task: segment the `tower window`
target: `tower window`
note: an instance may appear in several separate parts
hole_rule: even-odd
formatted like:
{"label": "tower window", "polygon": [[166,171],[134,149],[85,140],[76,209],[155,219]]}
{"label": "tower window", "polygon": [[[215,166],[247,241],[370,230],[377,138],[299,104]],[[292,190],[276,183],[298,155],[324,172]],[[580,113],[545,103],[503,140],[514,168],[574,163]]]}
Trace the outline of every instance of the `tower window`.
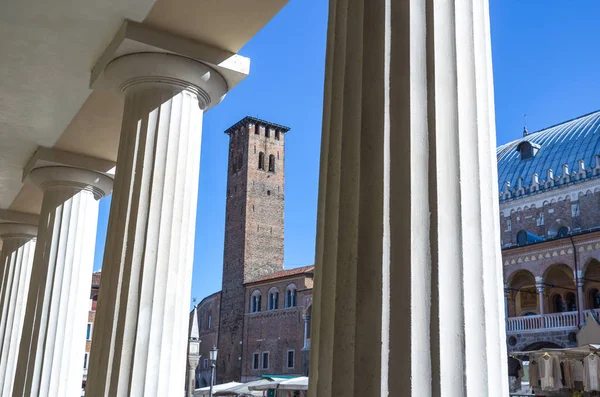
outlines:
{"label": "tower window", "polygon": [[269,138],[270,136],[270,129],[267,127],[265,127],[265,137]]}
{"label": "tower window", "polygon": [[280,132],[279,130],[275,130],[275,138],[276,140],[280,140]]}
{"label": "tower window", "polygon": [[256,290],[257,291],[254,291],[252,295],[251,300],[250,312],[253,313],[260,312],[261,310],[261,295],[260,291]]}
{"label": "tower window", "polygon": [[275,156],[273,155],[269,155],[269,172],[275,172]]}
{"label": "tower window", "polygon": [[255,125],[254,130],[254,131],[257,136],[260,132],[260,127],[259,125]]}
{"label": "tower window", "polygon": [[279,294],[276,288],[273,289],[269,291],[268,302],[268,310],[277,310],[278,308]]}
{"label": "tower window", "polygon": [[259,153],[258,168],[260,170],[264,170],[264,153],[262,152]]}
{"label": "tower window", "polygon": [[296,307],[296,302],[297,290],[295,285],[292,284],[287,287],[286,294],[286,300],[285,305],[287,308]]}

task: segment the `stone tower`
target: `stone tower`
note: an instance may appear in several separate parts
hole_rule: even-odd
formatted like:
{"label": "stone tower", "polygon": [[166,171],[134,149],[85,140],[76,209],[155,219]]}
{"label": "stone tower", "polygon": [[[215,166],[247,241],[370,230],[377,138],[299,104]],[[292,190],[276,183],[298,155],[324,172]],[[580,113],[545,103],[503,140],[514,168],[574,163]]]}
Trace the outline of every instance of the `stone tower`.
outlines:
{"label": "stone tower", "polygon": [[[284,238],[284,137],[289,128],[251,117],[246,117],[225,131],[230,136],[227,191],[222,290],[218,346],[217,377],[218,383],[233,381],[240,381],[242,364],[243,334],[244,317],[248,310],[249,303],[245,301],[245,288],[244,284],[262,276],[283,270]],[[266,306],[266,297],[261,304]]]}

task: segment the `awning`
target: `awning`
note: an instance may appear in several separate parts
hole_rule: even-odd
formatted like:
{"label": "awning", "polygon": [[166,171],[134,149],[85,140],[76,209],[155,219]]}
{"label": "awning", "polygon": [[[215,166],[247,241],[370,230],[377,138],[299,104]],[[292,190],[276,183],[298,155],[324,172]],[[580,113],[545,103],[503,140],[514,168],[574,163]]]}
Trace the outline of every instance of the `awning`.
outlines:
{"label": "awning", "polygon": [[308,377],[298,377],[285,380],[280,380],[267,382],[260,385],[254,386],[250,386],[248,390],[262,391],[271,389],[286,390],[308,390]]}
{"label": "awning", "polygon": [[249,387],[259,386],[268,383],[273,382],[266,379],[259,379],[261,380],[253,381],[249,382],[213,393],[213,395],[218,396],[235,396],[239,395],[244,396],[263,396],[263,393],[260,391],[254,391],[249,389]]}
{"label": "awning", "polygon": [[295,378],[281,382],[278,386],[278,389],[283,390],[308,390],[308,386],[309,378],[304,376],[302,377]]}
{"label": "awning", "polygon": [[[229,382],[231,383],[227,383],[213,386],[213,395],[217,392],[238,386],[242,385],[241,383],[237,382]],[[209,396],[210,392],[210,387],[203,387],[205,388],[196,389],[194,392],[194,397],[196,397]]]}

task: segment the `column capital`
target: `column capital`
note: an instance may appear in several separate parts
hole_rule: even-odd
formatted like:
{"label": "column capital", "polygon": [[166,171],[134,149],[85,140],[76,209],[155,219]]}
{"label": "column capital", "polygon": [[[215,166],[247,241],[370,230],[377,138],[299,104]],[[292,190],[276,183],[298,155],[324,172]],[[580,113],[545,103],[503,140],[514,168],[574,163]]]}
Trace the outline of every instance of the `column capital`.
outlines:
{"label": "column capital", "polygon": [[27,179],[45,191],[54,187],[64,187],[75,188],[92,192],[96,200],[98,200],[112,192],[113,180],[107,176],[93,171],[70,167],[60,166],[47,167],[37,168],[30,172]]}
{"label": "column capital", "polygon": [[36,237],[38,230],[37,226],[25,224],[15,223],[0,223],[0,239],[5,240],[13,238],[31,239]]}
{"label": "column capital", "polygon": [[110,62],[106,67],[104,74],[106,80],[111,88],[117,88],[121,91],[125,92],[141,85],[154,84],[166,85],[193,92],[197,95],[200,107],[205,111],[221,102],[228,90],[226,81],[217,71],[202,63],[188,58],[172,54],[160,53],[136,53],[117,58]]}

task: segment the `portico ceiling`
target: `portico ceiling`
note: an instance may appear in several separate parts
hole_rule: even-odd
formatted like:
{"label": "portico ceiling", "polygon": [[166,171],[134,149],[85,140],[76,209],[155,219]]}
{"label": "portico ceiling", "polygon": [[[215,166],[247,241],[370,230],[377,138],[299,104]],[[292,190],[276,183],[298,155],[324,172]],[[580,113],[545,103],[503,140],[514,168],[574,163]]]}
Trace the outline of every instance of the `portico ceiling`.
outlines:
{"label": "portico ceiling", "polygon": [[42,196],[35,188],[22,185],[22,169],[39,146],[47,146],[114,161],[116,157],[122,112],[122,100],[115,94],[104,91],[91,91],[89,87],[91,69],[126,19],[137,21],[164,31],[235,53],[286,4],[288,0],[159,0],[155,2],[150,0],[7,0],[3,5],[0,21],[0,207],[38,214]]}

